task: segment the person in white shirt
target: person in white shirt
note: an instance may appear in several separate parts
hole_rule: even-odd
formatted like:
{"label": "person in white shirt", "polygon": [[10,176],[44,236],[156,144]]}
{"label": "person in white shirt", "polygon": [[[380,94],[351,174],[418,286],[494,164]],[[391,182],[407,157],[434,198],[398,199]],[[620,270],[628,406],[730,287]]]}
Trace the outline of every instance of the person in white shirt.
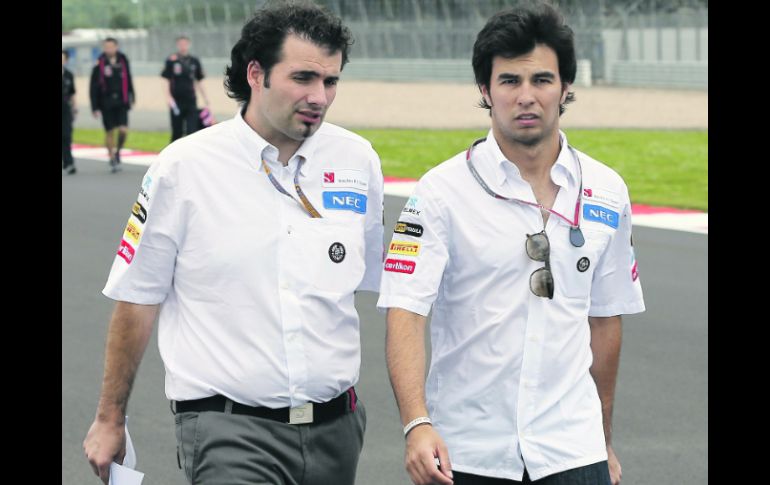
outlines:
{"label": "person in white shirt", "polygon": [[[621,340],[621,315],[645,311],[631,240],[631,209],[626,185],[616,172],[570,146],[559,126],[560,116],[574,95],[570,90],[577,71],[572,31],[554,8],[543,4],[505,10],[491,17],[475,41],[472,64],[484,107],[490,110],[491,128],[486,137],[423,175],[401,214],[385,262],[378,307],[387,310],[387,363],[406,438],[406,468],[414,484],[514,484],[519,483],[601,485],[620,482],[621,467],[611,447],[611,419]],[[426,382],[424,340],[426,318],[431,310],[431,363]]]}
{"label": "person in white shirt", "polygon": [[348,59],[351,34],[339,19],[317,6],[284,4],[258,10],[233,48],[224,86],[242,107],[234,118],[176,141],[164,149],[145,175],[103,293],[117,301],[108,334],[104,379],[96,417],[84,441],[84,451],[96,474],[107,484],[110,461],[121,462],[125,452],[124,417],[133,379],[159,310],[159,347],[166,373],[165,390],[175,415],[179,465],[191,483],[353,484],[363,440],[366,413],[353,388],[359,379],[360,355],[359,318],[353,303],[355,290],[378,291],[382,267],[383,243],[383,179],[379,158],[367,140],[323,120],[334,99],[340,74]]}

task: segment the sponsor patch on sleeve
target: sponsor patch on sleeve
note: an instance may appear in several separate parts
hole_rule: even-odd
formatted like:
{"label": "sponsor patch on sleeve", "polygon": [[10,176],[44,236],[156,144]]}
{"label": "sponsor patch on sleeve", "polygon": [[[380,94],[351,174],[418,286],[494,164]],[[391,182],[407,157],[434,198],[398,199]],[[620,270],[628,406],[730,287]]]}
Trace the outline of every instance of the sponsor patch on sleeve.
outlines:
{"label": "sponsor patch on sleeve", "polygon": [[131,264],[135,254],[135,249],[125,240],[121,240],[120,246],[117,252],[117,255],[124,259],[127,264]]}
{"label": "sponsor patch on sleeve", "polygon": [[639,277],[638,262],[635,257],[635,252],[633,246],[633,240],[631,236],[631,272],[632,282],[636,282]]}
{"label": "sponsor patch on sleeve", "polygon": [[421,237],[423,233],[423,229],[422,225],[399,221],[395,224],[394,232],[408,235],[416,237]]}
{"label": "sponsor patch on sleeve", "polygon": [[137,219],[140,223],[145,224],[147,217],[147,213],[146,209],[142,205],[142,204],[137,201],[134,204],[132,208],[132,213]]}
{"label": "sponsor patch on sleeve", "polygon": [[388,272],[393,272],[409,274],[415,273],[414,272],[417,262],[398,259],[387,258],[384,265],[384,270]]}
{"label": "sponsor patch on sleeve", "polygon": [[422,209],[419,202],[419,197],[415,196],[411,196],[408,200],[401,213],[412,214],[416,216],[420,216]]}
{"label": "sponsor patch on sleeve", "polygon": [[146,175],[143,180],[141,186],[139,190],[139,195],[143,198],[146,203],[149,203],[150,199],[148,192],[152,184],[152,178],[148,175]]}
{"label": "sponsor patch on sleeve", "polygon": [[407,241],[401,241],[395,240],[390,243],[389,252],[391,254],[395,254],[411,256],[418,256],[420,251],[421,244]]}
{"label": "sponsor patch on sleeve", "polygon": [[133,222],[129,221],[125,229],[124,234],[124,238],[125,238],[131,241],[136,245],[139,243],[141,236],[141,230]]}

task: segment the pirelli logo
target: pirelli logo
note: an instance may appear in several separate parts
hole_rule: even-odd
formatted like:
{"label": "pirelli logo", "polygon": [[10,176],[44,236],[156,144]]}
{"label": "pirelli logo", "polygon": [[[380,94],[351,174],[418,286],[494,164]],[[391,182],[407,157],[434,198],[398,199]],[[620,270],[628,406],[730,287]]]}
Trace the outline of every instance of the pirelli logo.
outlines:
{"label": "pirelli logo", "polygon": [[134,244],[138,244],[141,237],[141,232],[138,227],[131,222],[128,222],[125,230],[125,234],[126,238],[133,242]]}
{"label": "pirelli logo", "polygon": [[420,244],[406,241],[392,241],[389,248],[389,253],[410,256],[415,256],[419,255],[420,249]]}

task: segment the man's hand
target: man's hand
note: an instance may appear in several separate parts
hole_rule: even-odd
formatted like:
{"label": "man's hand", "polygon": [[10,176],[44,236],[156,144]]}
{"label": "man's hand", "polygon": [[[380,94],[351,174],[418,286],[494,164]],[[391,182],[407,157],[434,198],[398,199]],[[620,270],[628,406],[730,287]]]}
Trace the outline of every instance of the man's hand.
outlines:
{"label": "man's hand", "polygon": [[[412,429],[407,436],[405,460],[406,469],[411,479],[415,485],[430,485],[434,484],[445,485],[453,485],[453,479],[447,447],[436,431],[429,425],[421,425]],[[435,457],[439,458],[440,470],[435,463]]]}
{"label": "man's hand", "polygon": [[89,430],[83,444],[84,452],[94,472],[107,485],[109,478],[109,467],[112,460],[122,465],[125,454],[126,441],[125,434],[125,416],[132,385],[143,354],[152,332],[153,325],[159,308],[158,304],[144,305],[118,301],[113,312],[108,331],[105,353],[104,375],[99,403],[94,421]]}
{"label": "man's hand", "polygon": [[622,469],[618,459],[614,452],[613,448],[610,446],[607,447],[608,457],[608,463],[611,481],[612,485],[617,485],[620,483],[622,476]]}
{"label": "man's hand", "polygon": [[93,422],[83,443],[84,452],[95,474],[107,485],[109,480],[110,463],[114,461],[122,465],[126,450],[126,446],[125,429],[123,424],[100,421],[97,417]]}
{"label": "man's hand", "polygon": [[100,115],[100,111],[98,110],[94,110],[92,113],[94,118],[99,119]]}

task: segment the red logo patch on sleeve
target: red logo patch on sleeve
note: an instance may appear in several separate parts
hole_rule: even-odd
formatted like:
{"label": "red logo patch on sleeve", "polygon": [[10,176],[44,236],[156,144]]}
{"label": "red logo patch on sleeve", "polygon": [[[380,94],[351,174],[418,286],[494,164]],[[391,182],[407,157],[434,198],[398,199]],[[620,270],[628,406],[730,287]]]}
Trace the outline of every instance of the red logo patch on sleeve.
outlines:
{"label": "red logo patch on sleeve", "polygon": [[117,255],[124,259],[128,264],[132,264],[131,263],[135,254],[135,250],[126,240],[121,240],[120,246],[117,252]]}

